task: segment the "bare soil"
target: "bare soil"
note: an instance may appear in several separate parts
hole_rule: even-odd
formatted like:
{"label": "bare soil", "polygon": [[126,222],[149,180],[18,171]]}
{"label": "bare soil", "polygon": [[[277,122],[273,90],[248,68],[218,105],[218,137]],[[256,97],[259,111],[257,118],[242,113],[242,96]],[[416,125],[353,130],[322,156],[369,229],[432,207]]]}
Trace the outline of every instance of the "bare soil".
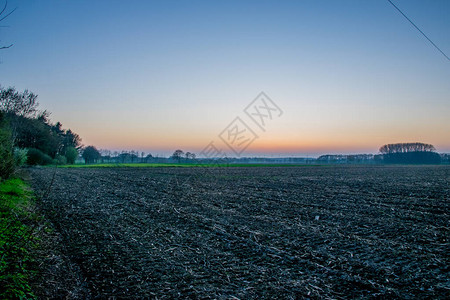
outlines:
{"label": "bare soil", "polygon": [[[70,275],[74,280],[64,282],[63,273],[51,279],[59,285],[59,295],[45,294],[41,296],[97,298],[216,298],[220,299],[277,298],[450,298],[449,245],[450,166],[338,166],[324,167],[140,168],[64,169],[37,168],[30,170],[40,209],[53,226],[58,235],[54,240],[59,246],[49,252],[62,253],[71,263],[64,270],[75,270],[78,275]],[[49,259],[46,266],[49,270],[55,267]],[[75,286],[61,286],[65,282],[73,282]],[[51,286],[42,290],[55,291]]]}

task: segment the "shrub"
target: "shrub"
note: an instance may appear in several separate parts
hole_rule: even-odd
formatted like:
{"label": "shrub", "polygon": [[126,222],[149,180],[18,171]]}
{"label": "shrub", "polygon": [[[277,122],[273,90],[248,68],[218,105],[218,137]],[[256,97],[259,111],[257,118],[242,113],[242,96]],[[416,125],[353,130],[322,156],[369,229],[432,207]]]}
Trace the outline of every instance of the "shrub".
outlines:
{"label": "shrub", "polygon": [[51,157],[39,150],[34,148],[30,148],[32,149],[28,149],[28,153],[27,156],[28,156],[27,160],[27,164],[30,165],[47,165],[52,163],[53,161]]}
{"label": "shrub", "polygon": [[57,155],[53,161],[54,164],[59,165],[63,165],[67,164],[67,161],[66,157],[61,155]]}
{"label": "shrub", "polygon": [[17,167],[21,167],[22,166],[26,163],[28,150],[26,149],[15,148],[14,151],[14,158],[15,164]]}
{"label": "shrub", "polygon": [[68,147],[66,151],[65,158],[66,156],[67,162],[67,163],[72,164],[74,164],[76,159],[78,156],[78,151],[73,147]]}

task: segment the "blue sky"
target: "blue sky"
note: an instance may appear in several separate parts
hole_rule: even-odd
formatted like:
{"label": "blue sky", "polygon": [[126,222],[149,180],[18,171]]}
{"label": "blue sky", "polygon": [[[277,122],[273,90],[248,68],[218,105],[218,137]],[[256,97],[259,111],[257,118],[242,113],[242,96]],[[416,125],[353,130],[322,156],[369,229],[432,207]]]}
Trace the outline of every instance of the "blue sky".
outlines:
{"label": "blue sky", "polygon": [[[37,93],[42,107],[52,112],[52,119],[80,134],[85,144],[94,144],[99,148],[135,150],[166,154],[177,148],[199,151],[219,134],[261,91],[265,91],[283,110],[283,116],[269,124],[267,129],[247,150],[247,154],[278,155],[317,155],[325,153],[376,153],[378,148],[385,143],[418,141],[434,144],[440,152],[450,152],[450,63],[386,1],[52,1],[10,1],[9,6],[18,10],[2,23],[9,26],[0,28],[0,41],[5,44],[14,43],[13,47],[0,53],[0,84],[22,90],[27,88]],[[395,0],[396,4],[449,56],[450,50],[450,1],[415,1]]]}

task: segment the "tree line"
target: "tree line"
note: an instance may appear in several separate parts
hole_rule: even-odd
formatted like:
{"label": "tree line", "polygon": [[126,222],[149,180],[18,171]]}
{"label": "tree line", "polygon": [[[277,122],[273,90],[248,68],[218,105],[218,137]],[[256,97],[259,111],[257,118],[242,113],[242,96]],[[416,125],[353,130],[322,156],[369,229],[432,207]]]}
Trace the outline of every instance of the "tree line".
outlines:
{"label": "tree line", "polygon": [[86,164],[93,163],[168,163],[172,162],[185,163],[190,163],[194,162],[196,158],[196,154],[188,151],[186,152],[180,149],[175,150],[171,156],[167,157],[162,157],[154,156],[150,153],[140,152],[132,150],[130,151],[113,151],[101,149],[99,150],[93,146],[86,146],[82,151],[82,157]]}
{"label": "tree line", "polygon": [[437,164],[441,163],[441,157],[436,151],[434,145],[416,142],[414,143],[403,143],[391,144],[383,145],[379,150],[383,157],[383,162],[390,164]]}
{"label": "tree line", "polygon": [[[168,158],[154,157],[143,152],[131,151],[114,152],[106,150],[98,150],[93,146],[82,147],[80,136],[70,129],[64,129],[60,122],[52,123],[49,118],[50,114],[45,110],[39,110],[38,96],[32,92],[25,90],[21,92],[12,87],[4,88],[0,86],[0,179],[4,179],[10,176],[20,165],[74,164],[80,153],[86,163],[109,162],[119,163],[174,162],[192,162],[196,160],[196,154],[178,149]],[[416,142],[414,143],[400,143],[383,145],[379,150],[383,159],[379,162],[390,163],[431,163],[435,164],[441,162],[441,156],[435,152],[435,147],[430,144]]]}
{"label": "tree line", "polygon": [[33,165],[37,165],[74,163],[79,154],[81,147],[81,137],[70,129],[64,129],[60,122],[52,123],[49,118],[50,114],[45,110],[39,110],[39,104],[37,100],[37,95],[27,90],[22,92],[18,91],[13,87],[4,88],[0,86],[0,178],[5,179],[14,172],[15,168],[24,164]]}
{"label": "tree line", "polygon": [[[294,158],[285,159],[249,158],[227,158],[226,163],[251,163],[257,161],[261,163],[287,163],[294,162],[299,163],[300,159],[302,163],[308,162],[311,163],[356,164],[381,164],[385,163],[408,164],[430,164],[449,163],[450,155],[436,153],[434,145],[415,142],[417,143],[400,143],[383,145],[380,149],[380,154],[374,154],[329,155],[323,155],[316,159]],[[151,154],[135,151],[122,151],[98,150],[92,146],[87,146],[82,153],[85,163],[169,163],[177,162],[180,163],[205,163],[209,160],[204,158],[197,159],[196,153],[186,152],[180,149],[175,150],[171,156],[167,157],[155,157]]]}

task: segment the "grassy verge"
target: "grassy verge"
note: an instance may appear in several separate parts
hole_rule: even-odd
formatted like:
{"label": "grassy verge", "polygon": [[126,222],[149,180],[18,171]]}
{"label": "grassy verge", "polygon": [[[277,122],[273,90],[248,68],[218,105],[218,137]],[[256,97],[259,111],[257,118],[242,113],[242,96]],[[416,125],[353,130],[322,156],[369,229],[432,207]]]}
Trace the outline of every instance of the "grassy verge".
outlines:
{"label": "grassy verge", "polygon": [[62,168],[104,168],[123,167],[127,168],[138,167],[192,167],[294,167],[315,166],[319,166],[321,165],[301,164],[254,164],[250,163],[246,164],[221,164],[199,163],[143,163],[118,163],[120,164],[112,163],[101,163],[97,164],[85,164],[63,165],[57,167]]}
{"label": "grassy verge", "polygon": [[32,198],[32,193],[26,184],[21,179],[11,179],[0,183],[0,288],[0,299],[25,299],[36,298],[33,294],[29,283],[30,279],[34,273],[32,265],[31,249],[37,245],[37,240],[33,234],[33,224],[36,217],[30,210]]}

